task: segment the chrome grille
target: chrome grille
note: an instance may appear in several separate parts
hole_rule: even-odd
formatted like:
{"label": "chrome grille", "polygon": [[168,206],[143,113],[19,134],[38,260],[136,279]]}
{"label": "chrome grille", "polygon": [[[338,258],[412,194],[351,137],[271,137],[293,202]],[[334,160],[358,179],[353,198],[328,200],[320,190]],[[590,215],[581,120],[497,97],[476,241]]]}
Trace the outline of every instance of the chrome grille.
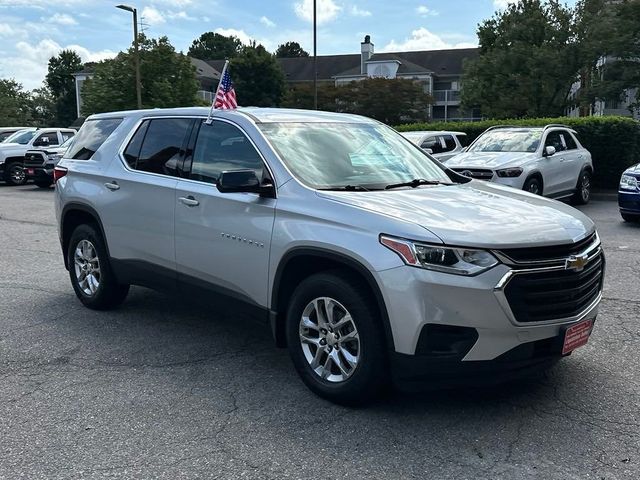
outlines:
{"label": "chrome grille", "polygon": [[487,169],[482,169],[460,168],[454,168],[453,170],[460,174],[476,179],[485,180],[489,180],[493,177],[494,171]]}

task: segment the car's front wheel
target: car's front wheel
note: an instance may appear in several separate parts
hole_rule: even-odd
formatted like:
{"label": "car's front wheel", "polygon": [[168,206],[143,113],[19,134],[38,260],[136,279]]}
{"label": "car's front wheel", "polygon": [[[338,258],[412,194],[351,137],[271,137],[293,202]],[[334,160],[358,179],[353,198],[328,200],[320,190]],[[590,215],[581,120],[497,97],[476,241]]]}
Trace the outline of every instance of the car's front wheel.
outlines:
{"label": "car's front wheel", "polygon": [[587,170],[583,170],[581,174],[577,184],[576,191],[572,199],[572,203],[579,205],[584,205],[588,203],[590,199],[591,187],[591,173]]}
{"label": "car's front wheel", "polygon": [[361,404],[376,398],[386,385],[388,380],[384,336],[380,319],[380,313],[375,301],[364,284],[348,272],[334,271],[313,275],[302,282],[292,295],[287,314],[287,343],[295,367],[305,384],[318,395],[334,402],[345,404]]}
{"label": "car's front wheel", "polygon": [[534,176],[535,177],[529,177],[525,182],[523,186],[523,190],[538,195],[542,195],[543,193],[542,183],[540,179]]}
{"label": "car's front wheel", "polygon": [[129,285],[119,284],[111,268],[104,241],[98,231],[93,225],[84,224],[77,227],[71,235],[67,252],[67,258],[71,283],[77,296],[86,307],[98,310],[105,310],[117,307],[123,302],[129,292]]}
{"label": "car's front wheel", "polygon": [[5,177],[5,181],[10,185],[16,186],[20,185],[24,185],[27,181],[26,175],[22,166],[19,162],[14,161],[6,165]]}

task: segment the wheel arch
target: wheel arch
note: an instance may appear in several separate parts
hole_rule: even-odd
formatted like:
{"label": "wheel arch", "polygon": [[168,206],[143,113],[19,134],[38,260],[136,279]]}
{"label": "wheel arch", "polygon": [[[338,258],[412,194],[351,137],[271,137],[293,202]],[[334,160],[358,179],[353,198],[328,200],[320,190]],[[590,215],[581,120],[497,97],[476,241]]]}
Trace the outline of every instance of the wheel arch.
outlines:
{"label": "wheel arch", "polygon": [[60,225],[61,230],[60,234],[61,244],[63,252],[65,267],[68,271],[69,266],[68,263],[67,252],[71,236],[76,227],[83,224],[96,224],[103,239],[109,258],[109,250],[103,225],[99,215],[93,207],[81,203],[73,202],[66,205],[62,211]]}
{"label": "wheel arch", "polygon": [[527,181],[532,178],[538,178],[541,184],[541,195],[544,194],[544,189],[545,183],[543,175],[540,170],[535,170],[528,173],[524,182],[524,185],[526,185]]}
{"label": "wheel arch", "polygon": [[313,274],[329,270],[341,269],[349,271],[362,281],[375,300],[381,315],[387,348],[392,351],[395,347],[387,307],[378,284],[370,270],[361,263],[345,254],[317,247],[298,247],[288,251],[279,262],[274,278],[271,296],[270,321],[273,335],[278,347],[286,347],[285,320],[287,304],[299,282]]}

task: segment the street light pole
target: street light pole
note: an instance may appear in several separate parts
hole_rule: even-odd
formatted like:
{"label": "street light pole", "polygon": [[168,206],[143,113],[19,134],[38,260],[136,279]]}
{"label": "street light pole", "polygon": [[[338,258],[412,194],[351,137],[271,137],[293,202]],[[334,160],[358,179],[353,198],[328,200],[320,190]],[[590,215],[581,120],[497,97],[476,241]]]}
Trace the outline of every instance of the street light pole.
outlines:
{"label": "street light pole", "polygon": [[138,32],[137,9],[133,7],[126,5],[121,4],[116,7],[123,10],[131,12],[133,15],[134,48],[135,76],[136,86],[137,106],[138,110],[142,108],[141,91],[140,64],[140,60],[138,40]]}
{"label": "street light pole", "polygon": [[314,97],[314,109],[317,110],[318,108],[318,102],[317,79],[317,10],[316,6],[317,0],[313,0],[313,56],[314,54],[313,63],[314,75],[313,79]]}

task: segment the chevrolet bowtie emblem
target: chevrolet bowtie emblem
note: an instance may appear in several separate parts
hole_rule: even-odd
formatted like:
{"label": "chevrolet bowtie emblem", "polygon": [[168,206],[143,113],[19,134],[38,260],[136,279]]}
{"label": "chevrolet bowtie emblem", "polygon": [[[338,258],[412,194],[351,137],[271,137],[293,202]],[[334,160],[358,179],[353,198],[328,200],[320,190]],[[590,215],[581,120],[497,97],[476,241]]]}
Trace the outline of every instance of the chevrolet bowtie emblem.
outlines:
{"label": "chevrolet bowtie emblem", "polygon": [[586,254],[579,256],[571,256],[565,260],[565,270],[572,270],[578,272],[582,271],[588,263],[588,256]]}

